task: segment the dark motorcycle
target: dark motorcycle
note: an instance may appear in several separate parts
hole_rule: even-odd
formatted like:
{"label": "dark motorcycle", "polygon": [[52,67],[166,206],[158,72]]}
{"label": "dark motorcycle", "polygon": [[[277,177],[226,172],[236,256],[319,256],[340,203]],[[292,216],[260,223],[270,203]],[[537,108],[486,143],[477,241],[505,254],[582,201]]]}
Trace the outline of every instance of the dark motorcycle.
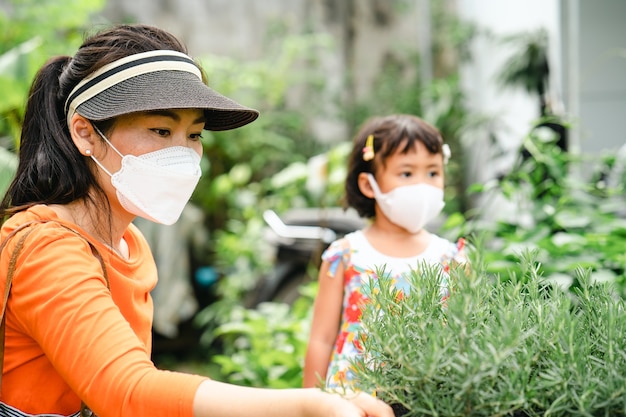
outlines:
{"label": "dark motorcycle", "polygon": [[274,266],[271,272],[260,279],[256,287],[250,294],[245,303],[247,307],[252,308],[262,302],[270,301],[277,302],[293,303],[299,296],[299,287],[318,277],[310,275],[316,274],[321,262],[321,254],[333,241],[364,226],[364,220],[360,218],[356,212],[335,207],[333,208],[313,208],[293,209],[280,216],[272,210],[265,211],[263,217],[268,226],[265,240],[275,247],[275,257]]}

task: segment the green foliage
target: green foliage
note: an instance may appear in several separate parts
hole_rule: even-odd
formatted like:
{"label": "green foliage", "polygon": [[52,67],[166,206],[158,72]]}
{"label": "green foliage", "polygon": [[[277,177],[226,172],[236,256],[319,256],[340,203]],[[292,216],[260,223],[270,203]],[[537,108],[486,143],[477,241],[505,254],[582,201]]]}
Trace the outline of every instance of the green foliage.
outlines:
{"label": "green foliage", "polygon": [[542,28],[534,32],[526,33],[521,33],[503,38],[503,42],[516,49],[516,53],[509,58],[502,67],[503,68],[499,75],[498,80],[503,86],[520,87],[532,94],[541,95],[545,93],[549,78],[548,47],[548,35],[546,30]]}
{"label": "green foliage", "polygon": [[259,242],[263,241],[263,226],[262,213],[266,209],[282,210],[287,207],[304,207],[319,204],[302,191],[307,175],[307,159],[322,150],[308,128],[308,117],[315,112],[315,106],[311,105],[309,114],[294,109],[287,100],[296,90],[308,95],[314,103],[321,79],[319,67],[310,62],[318,48],[333,48],[328,36],[316,34],[305,34],[298,36],[293,35],[269,40],[269,51],[260,61],[244,64],[238,60],[224,57],[208,56],[201,59],[210,86],[224,94],[261,111],[259,119],[248,126],[227,132],[204,132],[203,175],[192,199],[206,212],[206,227],[214,232],[213,259],[205,260],[217,268],[222,278],[217,289],[218,301],[197,316],[196,322],[206,329],[203,341],[208,344],[213,342],[212,328],[230,320],[231,310],[269,267],[271,254]]}
{"label": "green foliage", "polygon": [[555,416],[626,415],[625,387],[626,383],[626,321],[624,300],[616,295],[612,286],[606,283],[594,283],[588,270],[577,269],[578,288],[573,292],[564,291],[539,276],[539,263],[534,252],[525,252],[520,259],[521,274],[512,273],[504,279],[498,279],[486,271],[477,246],[469,271],[462,267],[452,269],[449,283],[451,295],[444,306],[439,300],[441,277],[437,270],[425,268],[411,275],[411,292],[401,300],[388,288],[368,294],[372,301],[364,310],[363,321],[368,337],[362,342],[367,355],[356,362],[359,387],[368,391],[376,390],[381,398],[402,408],[406,416],[477,416],[550,415]]}
{"label": "green foliage", "polygon": [[279,303],[263,303],[255,310],[247,310],[241,307],[237,308],[231,321],[222,325],[215,332],[224,340],[226,348],[222,354],[213,357],[213,361],[220,366],[221,375],[229,381],[241,385],[259,387],[288,388],[302,386],[302,367],[309,334],[310,308],[315,292],[315,282],[302,289],[304,295],[291,306]]}
{"label": "green foliage", "polygon": [[328,37],[314,34],[284,37],[280,48],[273,49],[262,60],[244,64],[236,59],[214,56],[204,57],[201,61],[211,87],[224,94],[259,110],[261,114],[258,120],[244,128],[223,132],[205,132],[203,144],[207,161],[204,174],[194,196],[195,201],[209,213],[210,229],[222,229],[227,219],[247,219],[246,214],[241,215],[241,202],[237,200],[242,196],[236,189],[251,183],[258,183],[295,162],[305,163],[308,158],[321,151],[321,147],[308,129],[308,117],[316,111],[312,105],[309,114],[294,109],[286,100],[298,90],[315,100],[317,87],[321,81],[322,75],[318,67],[305,65],[317,48],[331,48],[332,44]]}
{"label": "green foliage", "polygon": [[[525,250],[536,250],[536,258],[541,264],[540,274],[566,287],[577,285],[576,270],[581,267],[589,269],[593,278],[617,282],[622,295],[626,296],[626,252],[623,247],[626,237],[626,216],[624,210],[624,184],[620,183],[613,187],[608,187],[603,179],[607,164],[602,158],[598,159],[577,157],[562,151],[555,144],[556,138],[543,128],[533,129],[524,142],[524,148],[528,153],[528,157],[519,159],[508,175],[498,182],[491,191],[498,191],[515,203],[518,210],[517,214],[495,221],[472,220],[466,224],[464,234],[481,234],[486,241],[485,256],[488,271],[501,274],[519,273],[520,254]],[[474,186],[474,190],[488,191],[489,187]],[[585,177],[580,176],[579,171],[585,171]]]}
{"label": "green foliage", "polygon": [[0,10],[0,90],[4,94],[0,106],[0,146],[17,150],[19,134],[23,117],[24,106],[30,85],[36,72],[50,56],[72,53],[82,40],[82,35],[89,24],[91,16],[104,7],[104,0],[8,0]]}
{"label": "green foliage", "polygon": [[[271,245],[264,240],[265,223],[262,219],[262,212],[270,208],[280,213],[290,208],[319,206],[337,206],[342,195],[345,175],[345,161],[351,145],[345,142],[313,158],[319,162],[315,164],[293,163],[269,178],[237,187],[233,186],[225,187],[222,192],[230,199],[234,217],[227,221],[224,229],[215,232],[215,265],[223,277],[216,288],[218,300],[199,313],[195,319],[196,323],[204,329],[202,341],[207,346],[215,341],[214,328],[232,320],[239,320],[236,311],[248,291],[252,290],[258,279],[271,269],[274,254]],[[222,175],[217,181],[226,179]]]}
{"label": "green foliage", "polygon": [[13,153],[1,147],[0,148],[0,195],[4,195],[10,184],[10,182],[15,174],[16,170],[17,170],[18,160],[17,156]]}

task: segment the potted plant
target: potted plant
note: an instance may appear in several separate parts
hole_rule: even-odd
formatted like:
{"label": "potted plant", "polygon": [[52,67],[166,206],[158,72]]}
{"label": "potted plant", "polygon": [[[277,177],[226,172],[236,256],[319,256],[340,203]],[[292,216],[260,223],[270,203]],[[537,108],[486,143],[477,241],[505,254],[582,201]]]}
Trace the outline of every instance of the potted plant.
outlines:
{"label": "potted plant", "polygon": [[359,388],[371,392],[393,405],[397,416],[626,416],[626,320],[624,300],[615,293],[610,283],[593,283],[587,270],[578,270],[573,287],[566,290],[540,277],[534,252],[521,254],[521,274],[500,277],[486,273],[478,254],[474,250],[471,270],[453,267],[447,280],[451,296],[443,303],[439,293],[444,278],[435,268],[422,266],[412,272],[410,293],[401,297],[382,280],[367,293],[370,300],[363,309],[363,321],[367,335],[363,342],[365,355],[355,363]]}

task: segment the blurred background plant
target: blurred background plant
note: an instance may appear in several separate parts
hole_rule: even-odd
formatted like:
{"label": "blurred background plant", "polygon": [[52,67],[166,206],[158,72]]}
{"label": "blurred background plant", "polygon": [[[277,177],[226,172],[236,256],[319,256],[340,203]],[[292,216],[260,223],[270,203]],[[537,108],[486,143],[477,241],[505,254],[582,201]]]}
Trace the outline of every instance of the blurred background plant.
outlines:
{"label": "blurred background plant", "polygon": [[548,279],[557,281],[566,288],[576,284],[575,271],[581,267],[589,270],[593,279],[618,283],[622,294],[626,297],[625,284],[626,252],[623,247],[626,236],[626,211],[624,207],[624,180],[616,180],[611,176],[624,174],[616,171],[618,158],[614,154],[597,157],[575,156],[555,146],[558,136],[550,129],[541,127],[532,129],[524,140],[523,146],[530,156],[526,157],[520,154],[516,163],[508,174],[490,184],[474,185],[471,190],[484,193],[499,192],[511,201],[510,212],[496,221],[478,219],[465,224],[464,234],[484,234],[490,237],[485,241],[485,258],[487,272],[509,274],[520,272],[520,253],[526,250],[536,250],[536,258],[540,265],[540,273]]}
{"label": "blurred background plant", "polygon": [[0,103],[0,146],[15,151],[19,146],[19,134],[23,118],[24,106],[30,85],[35,73],[47,59],[54,55],[65,55],[72,54],[81,42],[85,31],[91,28],[94,23],[93,16],[105,6],[105,0],[70,0],[63,2],[52,0],[24,0],[4,2],[0,16],[0,89],[2,96]]}

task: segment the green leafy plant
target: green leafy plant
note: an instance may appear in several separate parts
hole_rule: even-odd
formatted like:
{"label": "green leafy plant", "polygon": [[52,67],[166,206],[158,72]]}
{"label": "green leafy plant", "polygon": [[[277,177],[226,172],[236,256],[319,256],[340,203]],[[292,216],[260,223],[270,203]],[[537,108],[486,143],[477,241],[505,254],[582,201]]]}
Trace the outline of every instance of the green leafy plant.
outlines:
{"label": "green leafy plant", "polygon": [[17,170],[18,160],[17,156],[13,153],[4,148],[0,147],[0,195],[4,195],[10,184],[11,180],[15,174],[16,170]]}
{"label": "green leafy plant", "polygon": [[[287,207],[305,207],[318,204],[313,195],[304,191],[307,178],[307,159],[323,151],[310,132],[306,118],[316,111],[312,105],[308,114],[298,111],[288,102],[288,98],[295,90],[314,98],[322,75],[312,61],[317,48],[333,48],[329,37],[318,34],[288,35],[282,33],[272,34],[268,51],[262,60],[246,64],[234,59],[216,56],[206,56],[201,60],[211,87],[250,106],[260,110],[261,115],[257,121],[240,129],[224,132],[205,132],[203,136],[204,158],[203,175],[192,199],[206,214],[206,227],[213,232],[213,245],[210,258],[205,261],[214,266],[221,278],[215,290],[218,300],[198,314],[195,321],[203,330],[203,345],[211,345],[216,337],[212,329],[231,320],[231,313],[245,295],[271,266],[271,247],[264,245],[262,212],[269,207],[279,212]],[[302,67],[298,72],[293,69]]]}
{"label": "green leafy plant", "polygon": [[549,111],[545,95],[548,90],[550,70],[548,59],[548,34],[546,30],[542,28],[533,32],[515,34],[503,38],[502,41],[515,49],[515,53],[504,64],[498,78],[501,85],[508,87],[519,87],[531,94],[536,95],[539,101],[539,111],[542,116],[546,115]]}
{"label": "green leafy plant", "polygon": [[[321,206],[339,206],[345,175],[345,159],[350,149],[350,144],[345,142],[326,152],[315,156],[323,160],[323,167],[317,173],[304,163],[294,162],[269,178],[243,186],[228,188],[234,209],[239,213],[227,222],[224,229],[215,232],[215,252],[216,266],[222,276],[216,288],[217,300],[196,315],[194,322],[203,329],[202,344],[209,346],[221,337],[214,328],[234,320],[240,320],[238,310],[247,293],[252,290],[262,275],[270,271],[274,257],[274,250],[270,242],[266,241],[264,234],[266,225],[262,219],[262,214],[267,208],[281,213],[290,208]],[[230,339],[219,342],[221,348],[230,343]],[[316,276],[316,272],[312,271],[310,276]],[[317,185],[311,186],[311,181]]]}
{"label": "green leafy plant", "polygon": [[368,293],[371,302],[364,308],[363,321],[368,336],[362,341],[366,355],[355,363],[360,389],[376,391],[381,398],[394,405],[398,415],[410,416],[573,416],[626,415],[626,340],[623,336],[626,329],[625,303],[609,283],[594,283],[587,269],[577,269],[578,287],[572,291],[565,291],[541,277],[535,252],[525,252],[520,259],[521,274],[514,273],[501,277],[486,273],[480,254],[480,245],[476,245],[470,270],[460,267],[452,269],[449,281],[451,295],[444,305],[440,300],[441,274],[433,268],[416,269],[411,276],[411,292],[400,300],[392,290],[381,285],[380,291]]}
{"label": "green leafy plant", "polygon": [[62,2],[55,0],[7,0],[0,9],[0,89],[3,93],[3,99],[0,103],[0,146],[13,150],[18,148],[18,139],[23,117],[24,105],[32,79],[39,68],[51,55],[71,54],[82,40],[83,31],[93,22],[93,15],[104,7],[104,0],[70,0]]}
{"label": "green leafy plant", "polygon": [[220,326],[216,331],[219,336],[224,339],[226,348],[224,352],[211,358],[220,366],[221,376],[231,382],[246,386],[284,388],[301,386],[303,361],[309,333],[310,308],[315,292],[315,283],[302,288],[303,296],[291,306],[281,303],[263,303],[256,309],[237,308],[231,321]]}
{"label": "green leafy plant", "polygon": [[315,114],[315,107],[311,106],[306,113],[294,108],[289,102],[289,97],[299,91],[316,101],[318,86],[322,79],[320,68],[310,62],[317,49],[334,47],[329,37],[318,34],[305,34],[279,37],[271,39],[267,54],[259,61],[244,63],[235,59],[215,55],[202,57],[201,61],[211,87],[224,94],[259,110],[262,114],[255,122],[243,128],[224,132],[204,132],[204,174],[193,197],[194,201],[204,209],[207,215],[207,227],[211,230],[227,230],[229,220],[248,221],[256,211],[250,209],[253,205],[250,192],[256,193],[267,178],[295,163],[305,164],[308,158],[323,151],[322,146],[315,139],[309,128],[307,118]]}
{"label": "green leafy plant", "polygon": [[612,187],[607,186],[603,178],[608,165],[613,158],[605,158],[577,156],[564,152],[553,144],[557,137],[539,128],[532,130],[524,140],[523,148],[528,150],[528,158],[520,157],[509,173],[491,185],[474,185],[473,191],[500,193],[515,204],[515,212],[498,220],[472,220],[462,225],[462,235],[481,234],[485,242],[485,258],[487,270],[492,273],[520,273],[520,255],[525,250],[534,250],[541,265],[540,274],[566,287],[577,287],[576,270],[581,267],[587,269],[594,279],[616,282],[621,294],[626,296],[626,253],[623,248],[626,240],[626,213],[624,209],[624,184],[619,183]]}

